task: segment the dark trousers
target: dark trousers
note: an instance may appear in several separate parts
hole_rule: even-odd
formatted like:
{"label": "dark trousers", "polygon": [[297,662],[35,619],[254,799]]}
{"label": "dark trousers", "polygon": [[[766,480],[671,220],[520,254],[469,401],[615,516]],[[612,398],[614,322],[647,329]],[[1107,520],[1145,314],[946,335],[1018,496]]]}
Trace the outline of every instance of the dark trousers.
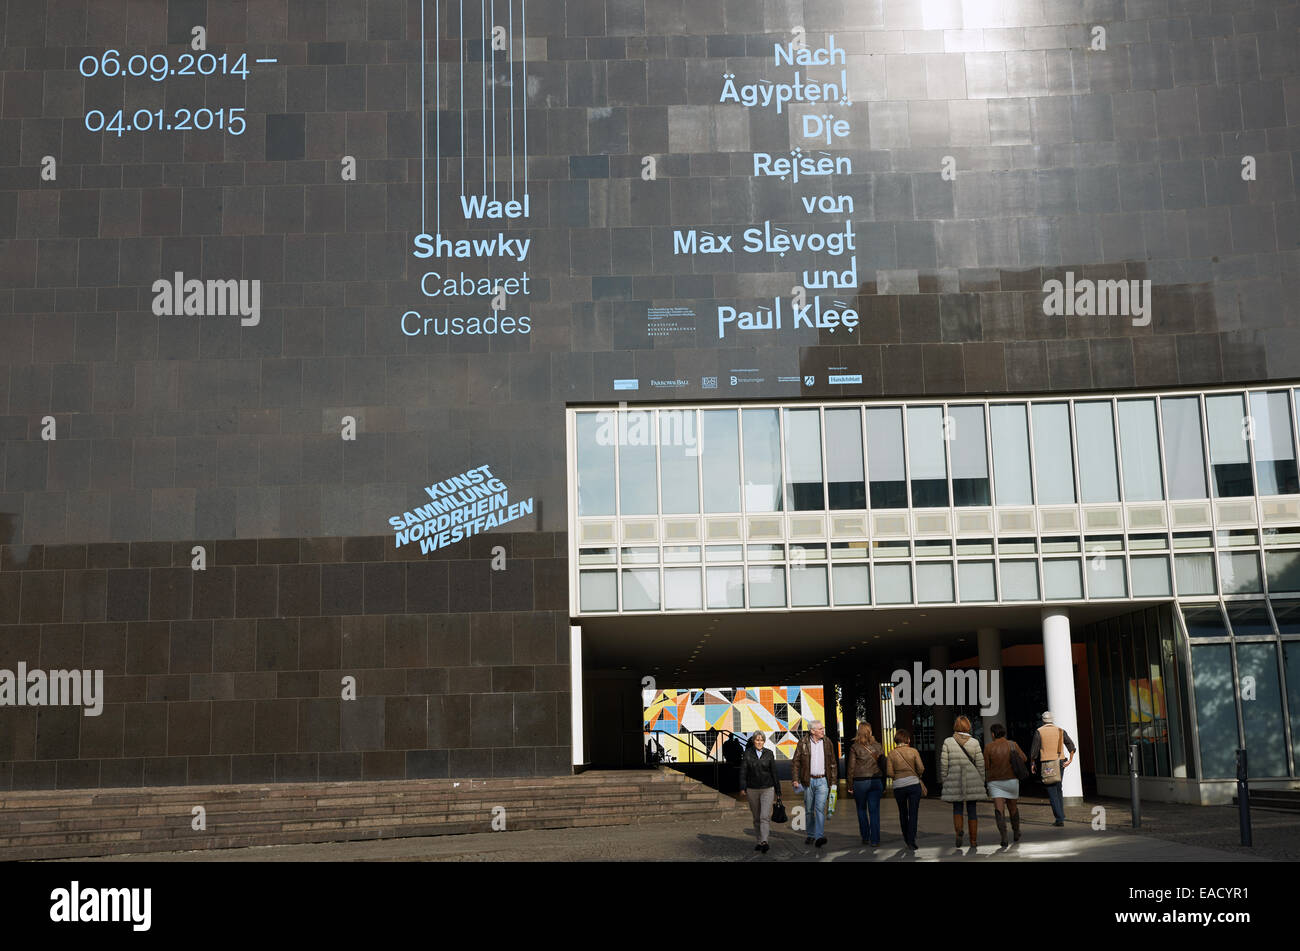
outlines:
{"label": "dark trousers", "polygon": [[853,786],[853,793],[856,804],[861,839],[872,845],[879,845],[880,827],[879,805],[883,792],[883,782],[879,777],[855,779]]}
{"label": "dark trousers", "polygon": [[921,786],[917,784],[899,789],[895,788],[894,792],[899,812],[900,828],[906,844],[915,845],[919,812],[919,805],[921,798]]}
{"label": "dark trousers", "polygon": [[1058,821],[1064,821],[1065,817],[1063,801],[1063,797],[1062,782],[1050,784],[1045,784],[1054,817]]}

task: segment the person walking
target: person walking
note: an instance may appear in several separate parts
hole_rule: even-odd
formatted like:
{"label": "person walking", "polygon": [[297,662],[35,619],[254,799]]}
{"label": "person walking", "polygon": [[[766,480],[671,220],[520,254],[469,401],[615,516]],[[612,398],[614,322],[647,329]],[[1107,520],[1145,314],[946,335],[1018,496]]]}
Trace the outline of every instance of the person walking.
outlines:
{"label": "person walking", "polygon": [[915,852],[918,847],[916,841],[920,799],[928,793],[921,778],[925,768],[920,755],[911,745],[912,735],[908,729],[899,727],[895,731],[895,747],[886,758],[886,773],[893,781],[893,789],[899,814],[900,828],[907,848]]}
{"label": "person walking", "polygon": [[837,782],[838,772],[838,753],[833,740],[825,736],[825,727],[819,719],[810,723],[810,733],[799,741],[792,759],[792,775],[794,779],[794,792],[804,792],[808,832],[804,844],[815,844],[819,849],[828,842],[824,835],[827,800],[830,786]]}
{"label": "person walking", "polygon": [[846,752],[845,772],[856,803],[859,828],[862,844],[877,847],[880,840],[880,826],[879,805],[883,792],[883,777],[882,762],[884,758],[883,748],[874,740],[872,728],[869,723],[864,722],[859,725],[855,739]]}
{"label": "person walking", "polygon": [[777,775],[774,751],[765,748],[766,735],[759,730],[751,736],[749,747],[743,753],[740,768],[740,796],[747,800],[750,807],[757,841],[754,851],[769,852],[768,840],[774,803],[781,803],[780,781]]}
{"label": "person walking", "polygon": [[1021,840],[1020,820],[1018,806],[1020,779],[1030,776],[1027,764],[1028,758],[1016,742],[1007,738],[1005,725],[993,724],[991,731],[993,739],[985,749],[986,766],[989,796],[994,800],[995,820],[999,830],[1002,849],[1008,846],[1007,812],[1010,817],[1010,823],[1016,843]]}
{"label": "person walking", "polygon": [[[1076,750],[1075,744],[1066,731],[1054,724],[1053,715],[1049,710],[1042,713],[1043,725],[1038,728],[1032,741],[1029,757],[1031,772],[1038,773],[1046,788],[1055,820],[1053,826],[1065,826],[1065,818],[1062,787],[1064,771],[1072,764]],[[1065,761],[1065,752],[1068,748],[1069,758]]]}
{"label": "person walking", "polygon": [[969,826],[969,844],[972,849],[977,848],[977,802],[985,797],[986,769],[984,757],[979,744],[970,734],[971,726],[969,718],[960,715],[954,722],[955,733],[946,739],[941,747],[939,773],[942,778],[942,800],[953,803],[953,819],[956,848],[961,849],[963,830],[962,808],[964,803]]}

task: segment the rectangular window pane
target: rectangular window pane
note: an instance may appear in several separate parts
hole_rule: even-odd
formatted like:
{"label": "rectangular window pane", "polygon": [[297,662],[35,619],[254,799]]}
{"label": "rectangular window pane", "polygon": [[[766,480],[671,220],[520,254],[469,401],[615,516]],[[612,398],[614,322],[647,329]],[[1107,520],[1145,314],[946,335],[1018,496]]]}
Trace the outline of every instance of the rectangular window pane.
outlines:
{"label": "rectangular window pane", "polygon": [[664,571],[664,595],[665,607],[670,610],[699,610],[701,606],[701,582],[700,573],[697,568],[682,569],[678,568],[671,568]]}
{"label": "rectangular window pane", "polygon": [[691,514],[699,512],[698,442],[695,410],[658,410],[660,437],[660,457],[663,510],[665,514]]}
{"label": "rectangular window pane", "polygon": [[1024,404],[995,404],[990,407],[996,499],[998,505],[1029,505],[1033,503],[1031,486],[1026,408]]}
{"label": "rectangular window pane", "polygon": [[861,419],[859,409],[828,409],[825,413],[827,472],[830,509],[862,509],[866,507]]}
{"label": "rectangular window pane", "polygon": [[1234,777],[1236,773],[1235,756],[1238,741],[1230,649],[1226,644],[1204,644],[1191,646],[1193,677],[1202,772],[1202,779]]}
{"label": "rectangular window pane", "polygon": [[791,599],[792,606],[800,607],[813,606],[825,606],[829,603],[827,573],[826,566],[802,565],[804,566],[792,566],[790,573]]}
{"label": "rectangular window pane", "polygon": [[1254,420],[1254,449],[1258,491],[1259,495],[1294,494],[1300,491],[1298,481],[1288,393],[1282,392],[1250,393],[1251,414]]}
{"label": "rectangular window pane", "polygon": [[862,605],[870,603],[870,591],[869,566],[865,564],[855,564],[851,565],[835,565],[832,569],[836,604],[845,605]]}
{"label": "rectangular window pane", "polygon": [[1224,594],[1253,593],[1262,591],[1257,552],[1219,552],[1219,568],[1221,574]]}
{"label": "rectangular window pane", "polygon": [[1197,499],[1207,497],[1204,467],[1204,452],[1199,402],[1197,397],[1182,398],[1163,398],[1161,404],[1170,499]]}
{"label": "rectangular window pane", "polygon": [[577,413],[575,419],[577,466],[578,516],[611,516],[615,514],[614,448],[616,440],[616,421],[614,413],[606,411],[599,413]]}
{"label": "rectangular window pane", "polygon": [[876,604],[911,603],[912,599],[910,564],[876,564],[875,571]]}
{"label": "rectangular window pane", "polygon": [[1283,777],[1287,775],[1285,741],[1275,642],[1263,643],[1241,643],[1237,645],[1238,675],[1244,683],[1247,677],[1254,679],[1254,699],[1246,700],[1243,696],[1242,711],[1250,777]]}
{"label": "rectangular window pane", "polygon": [[1125,495],[1126,502],[1163,500],[1163,496],[1155,405],[1155,399],[1123,400],[1118,403],[1118,412]]}
{"label": "rectangular window pane", "polygon": [[902,428],[902,410],[896,407],[866,409],[868,474],[870,482],[870,504],[872,508],[907,508]]}
{"label": "rectangular window pane", "polygon": [[619,413],[619,459],[620,515],[645,515],[658,513],[656,450],[656,438],[653,413],[649,411],[628,411]]}
{"label": "rectangular window pane", "polygon": [[1063,403],[1032,404],[1031,412],[1032,416],[1037,497],[1040,505],[1075,503],[1073,460],[1068,404]]}
{"label": "rectangular window pane", "polygon": [[922,603],[951,603],[954,599],[952,564],[946,563],[921,563],[917,565],[917,600]]}
{"label": "rectangular window pane", "polygon": [[1079,561],[1071,559],[1048,559],[1043,562],[1044,581],[1047,599],[1082,599],[1082,581]]}
{"label": "rectangular window pane", "polygon": [[908,445],[908,456],[913,507],[940,507],[948,505],[947,471],[942,407],[915,407],[907,409]]}
{"label": "rectangular window pane", "polygon": [[1300,641],[1284,641],[1282,645],[1283,649],[1287,698],[1292,740],[1293,760],[1300,769]]}
{"label": "rectangular window pane", "polygon": [[659,574],[658,569],[627,569],[622,572],[623,592],[623,611],[658,610],[660,601]]}
{"label": "rectangular window pane", "polygon": [[1000,565],[1002,599],[1007,601],[1026,600],[1039,600],[1037,563],[1033,561],[1003,561]]}
{"label": "rectangular window pane", "polygon": [[785,584],[785,572],[783,567],[749,566],[748,573],[750,596],[750,606],[755,608],[764,607],[786,607]]}
{"label": "rectangular window pane", "polygon": [[785,410],[785,432],[787,484],[787,510],[800,511],[825,509],[822,475],[820,411],[812,410]]}
{"label": "rectangular window pane", "polygon": [[1300,592],[1300,550],[1270,550],[1265,553],[1265,559],[1268,575],[1268,588],[1271,593]]}
{"label": "rectangular window pane", "polygon": [[743,569],[739,566],[732,567],[711,567],[706,569],[707,605],[710,609],[732,608],[744,608]]}
{"label": "rectangular window pane", "polygon": [[1132,557],[1131,564],[1134,597],[1143,597],[1167,596],[1171,594],[1169,560],[1163,556]]}
{"label": "rectangular window pane", "polygon": [[961,601],[966,602],[996,600],[993,562],[958,562],[958,577]]}
{"label": "rectangular window pane", "polygon": [[582,611],[617,611],[617,598],[615,571],[586,571],[579,574],[579,589],[580,607]]}
{"label": "rectangular window pane", "polygon": [[1212,559],[1208,553],[1206,554],[1180,554],[1175,556],[1175,574],[1178,596],[1209,594],[1216,594]]}
{"label": "rectangular window pane", "polygon": [[742,410],[744,457],[745,505],[748,512],[781,511],[782,499],[779,423],[776,409]]}
{"label": "rectangular window pane", "polygon": [[1116,472],[1115,442],[1111,406],[1110,402],[1083,402],[1075,404],[1075,416],[1078,444],[1086,450],[1079,457],[1080,492],[1082,503],[1114,502],[1119,500]]}
{"label": "rectangular window pane", "polygon": [[1094,555],[1088,559],[1087,581],[1089,598],[1119,598],[1126,596],[1126,585],[1124,575],[1124,562],[1123,557]]}
{"label": "rectangular window pane", "polygon": [[704,509],[706,513],[740,512],[740,481],[738,424],[736,410],[704,410],[701,414],[701,442]]}
{"label": "rectangular window pane", "polygon": [[1249,461],[1243,396],[1238,394],[1206,396],[1206,410],[1215,496],[1223,497],[1246,496],[1252,495],[1254,490]]}
{"label": "rectangular window pane", "polygon": [[950,424],[950,446],[954,502],[955,506],[982,506],[990,504],[987,451],[985,440],[985,424],[983,406],[959,406],[949,408]]}

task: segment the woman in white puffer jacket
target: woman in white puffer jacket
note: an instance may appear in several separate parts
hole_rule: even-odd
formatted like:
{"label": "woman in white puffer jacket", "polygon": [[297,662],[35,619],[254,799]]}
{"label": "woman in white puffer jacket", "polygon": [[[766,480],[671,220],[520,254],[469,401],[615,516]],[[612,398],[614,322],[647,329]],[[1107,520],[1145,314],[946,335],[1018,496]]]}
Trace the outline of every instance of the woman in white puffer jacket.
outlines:
{"label": "woman in white puffer jacket", "polygon": [[961,849],[963,830],[962,807],[964,802],[969,825],[969,841],[971,848],[977,848],[977,802],[986,798],[986,768],[979,742],[970,735],[971,723],[967,717],[959,716],[954,723],[955,732],[943,742],[940,753],[939,774],[942,780],[942,800],[953,802],[954,816],[955,848]]}

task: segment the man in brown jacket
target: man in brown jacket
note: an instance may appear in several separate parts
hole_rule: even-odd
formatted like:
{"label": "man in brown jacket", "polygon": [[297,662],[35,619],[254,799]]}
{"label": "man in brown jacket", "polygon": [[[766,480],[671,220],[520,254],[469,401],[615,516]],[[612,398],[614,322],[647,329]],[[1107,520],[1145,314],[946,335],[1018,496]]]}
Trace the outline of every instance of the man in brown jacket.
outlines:
{"label": "man in brown jacket", "polygon": [[838,780],[838,751],[833,740],[825,736],[825,728],[821,721],[815,720],[810,725],[810,734],[801,739],[792,758],[792,774],[795,792],[804,791],[807,831],[806,844],[815,844],[819,849],[827,842],[824,833],[826,807],[829,789]]}

